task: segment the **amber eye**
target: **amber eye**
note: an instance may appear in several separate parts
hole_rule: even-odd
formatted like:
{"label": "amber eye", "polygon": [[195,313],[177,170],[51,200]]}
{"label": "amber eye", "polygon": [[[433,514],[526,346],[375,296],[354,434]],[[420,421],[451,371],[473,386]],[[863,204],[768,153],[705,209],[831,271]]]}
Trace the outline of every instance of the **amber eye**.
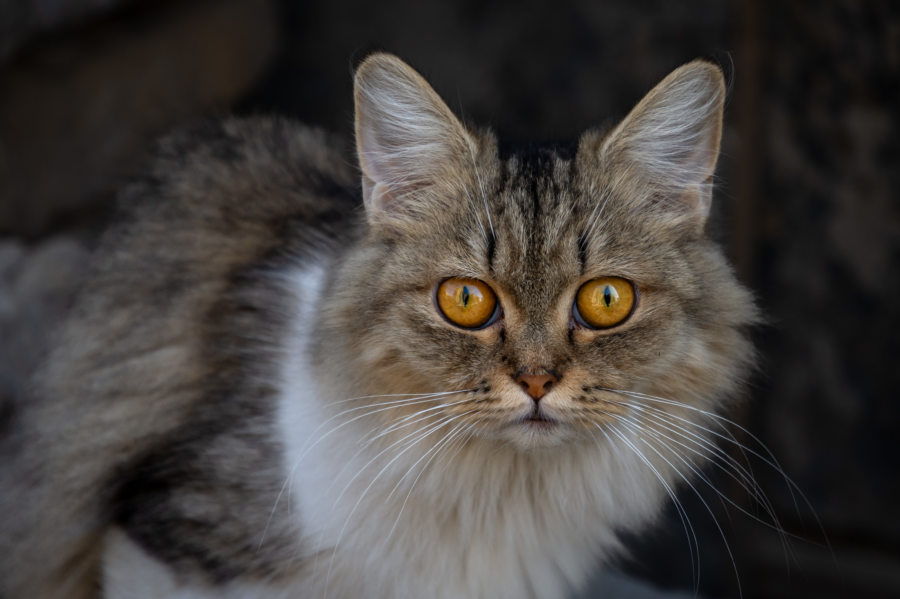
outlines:
{"label": "amber eye", "polygon": [[436,295],[438,307],[445,317],[452,323],[463,328],[476,329],[487,325],[493,318],[497,310],[497,303],[495,294],[487,284],[476,279],[464,278],[450,278],[442,282],[438,287]]}
{"label": "amber eye", "polygon": [[633,285],[627,280],[616,277],[603,277],[586,282],[577,292],[574,308],[574,315],[581,324],[597,329],[609,328],[621,323],[631,315],[635,301],[635,293]]}

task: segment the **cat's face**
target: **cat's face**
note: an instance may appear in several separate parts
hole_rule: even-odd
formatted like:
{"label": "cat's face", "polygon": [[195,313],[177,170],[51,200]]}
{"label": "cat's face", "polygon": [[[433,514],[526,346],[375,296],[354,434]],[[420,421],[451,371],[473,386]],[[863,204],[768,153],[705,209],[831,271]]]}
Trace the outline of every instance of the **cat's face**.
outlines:
{"label": "cat's face", "polygon": [[[389,57],[375,57],[362,66],[357,80],[358,134],[370,229],[361,249],[345,264],[341,286],[353,289],[338,296],[342,325],[359,353],[360,383],[374,394],[448,394],[397,404],[382,413],[386,426],[419,418],[424,425],[510,442],[521,448],[550,446],[571,440],[595,438],[627,413],[629,397],[621,391],[651,394],[703,406],[715,395],[730,391],[750,352],[739,329],[752,317],[752,305],[731,274],[720,253],[702,234],[720,129],[721,83],[709,65],[693,65],[697,73],[680,74],[700,98],[682,98],[662,84],[610,135],[587,133],[572,156],[548,148],[500,157],[492,135],[467,132],[410,68]],[[678,116],[670,104],[677,99],[683,112],[705,103],[705,113],[682,115],[681,146],[657,148],[659,141],[641,139],[642,130]]]}

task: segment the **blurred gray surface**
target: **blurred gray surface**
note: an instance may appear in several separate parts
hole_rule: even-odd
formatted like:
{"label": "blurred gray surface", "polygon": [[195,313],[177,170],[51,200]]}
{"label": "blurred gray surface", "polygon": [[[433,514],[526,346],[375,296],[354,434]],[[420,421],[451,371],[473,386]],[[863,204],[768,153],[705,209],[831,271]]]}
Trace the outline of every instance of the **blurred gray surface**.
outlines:
{"label": "blurred gray surface", "polygon": [[663,590],[619,572],[611,571],[600,571],[592,580],[583,592],[576,595],[573,599],[703,599],[703,596],[690,591],[669,591]]}
{"label": "blurred gray surface", "polygon": [[127,5],[131,0],[0,0],[0,63],[7,59],[22,45],[34,37],[55,29],[76,25],[93,16],[101,15],[118,5]]}
{"label": "blurred gray surface", "polygon": [[187,0],[180,2],[143,3],[125,15],[117,15],[47,39],[7,65],[0,64],[0,234],[20,233],[35,238],[65,224],[67,220],[82,218],[111,200],[112,191],[126,178],[136,173],[154,138],[185,122],[217,111],[224,112],[257,81],[274,53],[277,37],[273,8],[268,0]]}
{"label": "blurred gray surface", "polygon": [[25,394],[29,378],[48,348],[51,332],[58,324],[71,304],[71,300],[87,269],[88,251],[84,242],[74,235],[64,235],[50,238],[29,246],[19,241],[0,237],[0,403],[21,401]]}

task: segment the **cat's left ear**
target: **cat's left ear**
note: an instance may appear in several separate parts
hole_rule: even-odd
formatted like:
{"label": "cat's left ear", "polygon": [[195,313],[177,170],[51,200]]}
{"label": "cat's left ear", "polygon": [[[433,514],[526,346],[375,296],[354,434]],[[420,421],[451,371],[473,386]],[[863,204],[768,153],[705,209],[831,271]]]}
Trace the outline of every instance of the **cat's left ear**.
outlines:
{"label": "cat's left ear", "polygon": [[604,140],[600,152],[606,166],[612,174],[623,173],[631,180],[631,188],[656,205],[666,207],[672,220],[681,222],[686,221],[701,229],[708,216],[712,197],[712,181],[721,142],[723,109],[726,90],[721,70],[711,63],[698,60],[682,66],[674,71],[649,92],[629,114]]}

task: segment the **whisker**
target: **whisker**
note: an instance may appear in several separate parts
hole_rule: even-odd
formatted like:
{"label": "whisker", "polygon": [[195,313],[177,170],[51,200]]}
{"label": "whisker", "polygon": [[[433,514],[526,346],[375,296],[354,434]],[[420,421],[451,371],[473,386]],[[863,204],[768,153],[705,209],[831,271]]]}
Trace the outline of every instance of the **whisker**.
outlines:
{"label": "whisker", "polygon": [[339,400],[329,401],[327,405],[334,405],[358,400],[378,398],[399,397],[420,397],[455,393],[458,391],[448,391],[448,392],[418,393],[402,393],[380,394],[375,394],[352,397]]}
{"label": "whisker", "polygon": [[[692,562],[691,567],[694,580],[695,594],[699,592],[700,574],[700,562],[699,543],[695,530],[685,509],[671,487],[657,469],[635,445],[629,442],[625,436],[614,426],[609,426],[610,432],[623,441],[652,472],[661,484],[672,501],[684,529],[689,548],[689,554]],[[595,424],[596,428],[604,435],[610,447],[617,451],[617,447],[611,440],[604,427]]]}
{"label": "whisker", "polygon": [[[627,402],[621,404],[656,414],[666,419],[674,426],[679,426],[672,421],[677,421],[708,434],[737,448],[746,462],[746,467],[740,466],[737,460],[720,449],[716,454],[728,457],[723,459],[744,478],[749,481],[747,485],[740,484],[751,497],[760,504],[775,524],[766,524],[779,532],[787,555],[795,556],[786,538],[788,538],[827,547],[836,565],[837,559],[830,541],[818,514],[811,502],[796,482],[791,478],[773,453],[762,440],[745,427],[722,415],[675,400],[634,391],[616,389],[598,386],[597,390],[603,390],[630,398]],[[802,514],[798,500],[798,496],[809,511],[822,538],[822,543],[788,532],[784,529],[776,515],[775,507],[756,482],[749,461],[748,454],[759,460],[779,475],[784,482],[798,515]],[[678,407],[703,416],[716,425],[717,430],[679,415],[648,404],[647,402]],[[760,451],[738,440],[729,428],[730,426],[743,433],[759,447]],[[716,446],[708,441],[707,445]]]}
{"label": "whisker", "polygon": [[[727,439],[709,429],[708,432],[732,443],[740,452],[745,462],[749,465],[749,460],[745,452],[750,448],[737,440],[729,427],[742,428],[739,424],[717,413],[701,409],[682,402],[638,392],[632,391],[605,389],[626,395],[634,399],[642,399],[684,408],[709,418],[713,421],[727,438]],[[769,451],[762,442],[757,439],[758,444],[767,451]],[[772,459],[775,459],[774,454],[769,453]],[[660,411],[664,411],[657,408],[651,408]]]}
{"label": "whisker", "polygon": [[[276,497],[257,546],[257,552],[262,546],[280,500],[291,481],[296,470],[307,454],[320,442],[344,426],[368,416],[388,410],[401,405],[406,406],[429,402],[436,398],[471,392],[474,388],[457,391],[422,394],[390,394],[361,396],[338,401],[332,403],[338,403],[380,397],[394,397],[405,396],[405,399],[382,402],[345,410],[323,421],[310,435],[313,435],[329,422],[346,414],[364,409],[379,408],[359,415],[350,420],[340,424],[321,436],[314,442],[307,446],[291,467]],[[463,403],[469,400],[461,400],[457,403]],[[443,406],[455,405],[451,403]]]}
{"label": "whisker", "polygon": [[[599,389],[628,396],[634,397],[687,409],[711,418],[721,425],[726,424],[737,428],[753,440],[769,457],[764,456],[751,447],[741,443],[729,433],[727,436],[702,426],[705,431],[738,447],[742,448],[762,461],[778,473],[786,483],[789,492],[795,503],[795,509],[799,512],[799,506],[796,502],[795,492],[799,495],[811,512],[828,545],[827,536],[819,518],[812,504],[799,487],[788,475],[772,452],[757,436],[741,425],[721,415],[677,401],[632,391],[627,391],[601,387]],[[672,416],[689,423],[689,421],[673,414]]]}
{"label": "whisker", "polygon": [[[711,489],[715,492],[722,502],[730,505],[753,520],[779,533],[786,556],[793,555],[785,537],[801,538],[786,532],[781,525],[773,509],[766,510],[773,523],[768,522],[748,511],[718,489],[707,476],[690,461],[672,447],[666,440],[676,444],[704,459],[708,458],[709,454],[703,454],[671,437],[652,428],[642,426],[638,423],[632,423],[626,418],[622,422],[639,433],[643,432],[653,436],[660,444],[668,450],[682,463],[686,466]],[[737,481],[752,495],[751,490],[745,485],[729,470],[721,466],[716,460],[709,460],[717,467]],[[760,491],[754,481],[753,487]],[[771,505],[758,499],[764,505]]]}
{"label": "whisker", "polygon": [[603,226],[600,219],[614,191],[619,185],[626,174],[621,171],[615,178],[613,182],[604,192],[602,198],[597,200],[591,214],[588,219],[590,223],[588,227],[582,234],[581,242],[585,242],[594,233],[595,229],[602,231]]}
{"label": "whisker", "polygon": [[[325,597],[327,597],[331,571],[336,554],[346,528],[364,498],[370,489],[385,471],[410,448],[433,432],[436,428],[429,428],[424,433],[420,430],[416,430],[385,448],[364,465],[360,469],[350,480],[334,501],[335,506],[352,484],[377,458],[398,445],[406,443],[405,447],[380,470],[361,494],[344,521],[334,546],[326,575],[325,588]],[[438,423],[437,427],[447,422],[451,418],[446,416]],[[408,440],[413,437],[412,441]]]}
{"label": "whisker", "polygon": [[488,219],[490,229],[492,237],[496,237],[484,188],[482,180],[477,165],[473,149],[471,144],[467,144],[469,151],[473,167],[482,197],[484,205],[485,212]]}
{"label": "whisker", "polygon": [[[684,447],[704,458],[709,458],[713,464],[727,474],[734,480],[756,501],[762,506],[778,527],[779,532],[784,532],[779,523],[773,506],[757,483],[752,473],[733,457],[704,437],[666,419],[673,416],[664,411],[635,404],[630,404],[634,407],[639,409],[643,415],[652,419],[665,429],[708,452],[701,454],[691,447]],[[734,471],[728,470],[716,460],[721,460]]]}
{"label": "whisker", "polygon": [[[364,465],[360,469],[347,483],[335,500],[335,504],[337,504],[352,484],[362,473],[366,469],[379,458],[386,453],[399,445],[406,444],[406,447],[382,468],[382,472],[414,445],[445,424],[454,419],[454,415],[444,415],[436,424],[430,423],[424,432],[420,429],[415,430],[390,444],[377,453]],[[408,440],[413,437],[416,437],[411,441]]]}
{"label": "whisker", "polygon": [[385,402],[352,408],[343,411],[327,419],[315,429],[311,435],[315,434],[324,425],[344,415],[355,411],[366,410],[373,408],[380,408],[376,410],[368,411],[338,425],[322,435],[313,443],[306,448],[298,460],[302,460],[307,453],[320,442],[341,428],[347,425],[366,417],[389,410],[401,405],[405,406],[414,405],[431,402],[437,397],[466,393],[476,390],[474,388],[457,391],[436,393],[400,400]]}
{"label": "whisker", "polygon": [[415,487],[419,479],[440,451],[440,449],[446,445],[463,431],[467,430],[467,423],[462,423],[451,429],[439,443],[435,445],[414,464],[408,470],[398,481],[387,497],[388,502],[402,482],[421,460],[430,454],[431,456],[419,472],[411,484],[409,490],[406,495],[395,520],[386,538],[386,544],[392,537],[393,533],[401,518],[402,514]]}
{"label": "whisker", "polygon": [[[330,575],[334,559],[346,528],[358,508],[368,492],[386,470],[411,448],[432,433],[463,416],[474,411],[474,410],[460,414],[448,416],[411,441],[386,464],[382,468],[362,492],[346,518],[339,532],[326,575],[325,585],[326,599],[330,579]],[[350,485],[372,462],[375,458],[372,459],[351,479],[335,501],[339,501]],[[395,443],[378,453],[376,458],[397,444]],[[409,435],[403,439],[409,439]]]}
{"label": "whisker", "polygon": [[[642,430],[638,429],[636,432],[636,438],[663,460],[685,483],[695,494],[707,510],[720,534],[733,567],[738,587],[738,593],[739,599],[743,597],[738,567],[726,535],[714,513],[708,503],[686,475],[671,462],[641,435]],[[622,417],[611,413],[606,413],[610,416],[622,420]]]}
{"label": "whisker", "polygon": [[[367,447],[380,438],[389,434],[397,429],[419,421],[418,416],[438,410],[466,403],[471,400],[466,399],[442,404],[419,410],[407,416],[392,424],[380,433],[366,442]],[[412,422],[408,421],[415,418]]]}
{"label": "whisker", "polygon": [[472,213],[481,231],[484,241],[487,242],[489,238],[481,220],[476,216],[477,211],[474,200],[468,190],[465,186],[461,185],[461,188],[465,194],[467,198],[469,204],[472,210]]}
{"label": "whisker", "polygon": [[[444,404],[423,410],[421,410],[403,419],[405,422],[399,426],[397,422],[389,427],[391,433],[404,428],[434,418],[441,418],[445,415],[431,413],[412,420],[407,420],[414,416],[418,416],[425,412],[429,412],[433,410],[445,408],[467,402],[469,400],[461,400],[461,401]],[[333,478],[332,482],[326,490],[326,494],[338,480],[340,480],[346,468],[364,451],[376,442],[377,438],[380,438],[388,434],[388,429],[380,433],[374,438],[367,439],[363,438],[360,446],[351,458],[347,460],[343,466]],[[378,458],[381,454],[407,439],[421,430],[421,428],[404,437],[392,444],[373,458],[373,461]],[[373,431],[366,436],[370,436],[377,431]],[[435,423],[427,423],[426,427]]]}
{"label": "whisker", "polygon": [[[657,422],[660,426],[709,452],[711,456],[723,460],[739,474],[741,481],[752,483],[757,491],[761,491],[755,483],[755,477],[751,469],[740,462],[704,436],[674,422],[676,419],[692,427],[696,427],[709,433],[714,434],[701,425],[690,420],[678,416],[638,401],[631,401],[619,404],[630,407],[637,410],[640,414]],[[762,502],[763,496],[751,493],[756,498]],[[750,489],[745,489],[750,494]]]}

